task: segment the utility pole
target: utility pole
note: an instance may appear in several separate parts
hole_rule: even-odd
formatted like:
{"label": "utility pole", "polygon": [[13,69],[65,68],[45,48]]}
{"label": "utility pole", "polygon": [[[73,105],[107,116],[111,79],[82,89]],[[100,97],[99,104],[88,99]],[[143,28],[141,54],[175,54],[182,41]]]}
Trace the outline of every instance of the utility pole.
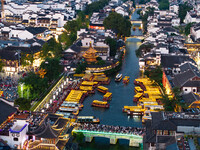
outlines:
{"label": "utility pole", "polygon": [[18,55],[18,60],[19,66],[18,64],[19,70],[20,73],[20,56],[21,50],[17,50],[15,54],[16,55]]}

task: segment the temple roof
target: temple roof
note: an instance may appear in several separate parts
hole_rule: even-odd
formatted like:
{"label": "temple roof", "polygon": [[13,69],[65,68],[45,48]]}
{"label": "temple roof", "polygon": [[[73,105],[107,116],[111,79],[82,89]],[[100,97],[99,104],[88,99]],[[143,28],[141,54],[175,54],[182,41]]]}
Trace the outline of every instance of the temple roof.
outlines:
{"label": "temple roof", "polygon": [[91,43],[90,42],[90,46],[89,49],[85,52],[88,54],[96,53],[97,51],[93,48],[92,47]]}
{"label": "temple roof", "polygon": [[58,138],[58,137],[63,129],[63,128],[67,122],[68,120],[60,118],[59,116],[55,115],[49,114],[44,120],[41,125],[37,128],[35,130],[31,131],[31,134],[33,134],[37,137],[42,138],[52,139],[53,138]]}
{"label": "temple roof", "polygon": [[41,127],[40,125],[40,130],[37,131],[41,131],[35,134],[36,137],[45,138],[49,138],[47,139],[53,138],[57,138],[59,135],[59,131],[61,130],[56,130],[53,128],[52,127],[48,121],[46,125],[45,122]]}

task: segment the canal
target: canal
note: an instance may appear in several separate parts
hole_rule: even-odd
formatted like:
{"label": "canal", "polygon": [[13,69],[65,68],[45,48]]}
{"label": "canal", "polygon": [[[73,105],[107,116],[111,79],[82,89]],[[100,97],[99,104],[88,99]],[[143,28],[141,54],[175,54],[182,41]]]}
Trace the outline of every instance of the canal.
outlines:
{"label": "canal", "polygon": [[[126,105],[135,105],[133,102],[134,90],[134,86],[133,82],[139,75],[139,68],[138,59],[135,54],[135,50],[139,47],[141,43],[140,40],[136,39],[127,39],[130,40],[126,42],[126,50],[125,57],[124,57],[122,69],[120,71],[123,75],[124,76],[130,76],[130,81],[128,85],[124,85],[121,80],[121,82],[117,83],[114,81],[114,77],[111,78],[111,80],[110,84],[106,86],[113,95],[112,100],[108,103],[110,103],[110,108],[108,109],[91,107],[91,104],[93,100],[102,100],[103,98],[103,94],[96,91],[96,93],[87,97],[84,101],[84,106],[83,110],[79,113],[79,116],[94,116],[100,119],[100,124],[110,125],[114,125],[138,127],[142,127],[142,125],[141,118],[136,117],[134,118],[129,118],[126,113],[122,113],[122,108]],[[130,141],[126,140],[118,140],[118,143],[115,145],[110,145],[109,140],[110,139],[102,138],[94,138],[92,142],[90,143],[79,143],[79,146],[81,150],[120,150],[135,150],[139,148],[128,147]],[[133,31],[131,28],[131,34],[134,35],[141,35],[142,33],[141,31],[137,30]],[[132,16],[137,18],[138,16],[135,11],[134,15]]]}

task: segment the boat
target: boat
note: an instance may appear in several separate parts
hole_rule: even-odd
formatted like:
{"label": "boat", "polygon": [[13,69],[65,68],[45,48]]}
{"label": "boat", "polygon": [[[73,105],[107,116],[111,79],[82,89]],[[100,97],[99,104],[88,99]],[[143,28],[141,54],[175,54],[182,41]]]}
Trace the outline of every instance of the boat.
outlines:
{"label": "boat", "polygon": [[152,119],[151,112],[154,112],[152,111],[146,110],[148,111],[144,111],[144,115],[142,117],[142,123],[145,123],[147,119],[148,120],[151,120]]}
{"label": "boat", "polygon": [[138,93],[134,96],[133,101],[133,102],[137,102],[138,101],[143,97],[143,93]]}
{"label": "boat", "polygon": [[94,117],[95,116],[77,116],[77,122],[80,123],[91,123],[96,124],[100,123],[100,120],[99,119]]}
{"label": "boat", "polygon": [[103,97],[103,101],[107,101],[111,99],[112,97],[112,93],[111,92],[107,92]]}
{"label": "boat", "polygon": [[117,74],[115,78],[115,82],[120,82],[122,78],[122,74]]}
{"label": "boat", "polygon": [[133,108],[135,108],[135,106],[124,106],[124,109],[123,107],[122,112],[126,112],[125,113],[129,110]]}
{"label": "boat", "polygon": [[143,91],[141,87],[137,86],[135,88],[135,93],[142,93]]}
{"label": "boat", "polygon": [[102,93],[107,93],[108,92],[108,88],[107,88],[103,86],[99,86],[98,85],[97,90]]}
{"label": "boat", "polygon": [[109,108],[109,106],[108,102],[104,102],[106,101],[102,102],[104,101],[94,100],[91,105],[95,107]]}
{"label": "boat", "polygon": [[129,82],[130,77],[129,76],[125,76],[123,79],[123,83],[126,84],[130,83]]}
{"label": "boat", "polygon": [[78,115],[79,113],[79,108],[72,108],[60,107],[59,110],[61,112],[70,113],[74,115]]}
{"label": "boat", "polygon": [[128,110],[127,111],[127,115],[132,116],[143,116],[144,110],[146,110],[141,107],[143,106],[134,106]]}

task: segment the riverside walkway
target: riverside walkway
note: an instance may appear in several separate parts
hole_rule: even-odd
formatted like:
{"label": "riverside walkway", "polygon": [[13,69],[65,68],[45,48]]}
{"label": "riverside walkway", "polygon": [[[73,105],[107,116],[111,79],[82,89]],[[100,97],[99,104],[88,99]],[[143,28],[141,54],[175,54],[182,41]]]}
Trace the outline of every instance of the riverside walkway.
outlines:
{"label": "riverside walkway", "polygon": [[143,144],[143,136],[145,132],[145,130],[144,128],[130,127],[116,126],[91,124],[81,124],[81,125],[74,129],[73,132],[78,133],[83,133],[83,134],[85,137],[85,141],[87,142],[91,142],[94,136],[95,137],[102,137],[109,138],[110,140],[110,144],[116,144],[118,139],[125,139],[129,140],[129,146],[133,146],[138,147]]}

